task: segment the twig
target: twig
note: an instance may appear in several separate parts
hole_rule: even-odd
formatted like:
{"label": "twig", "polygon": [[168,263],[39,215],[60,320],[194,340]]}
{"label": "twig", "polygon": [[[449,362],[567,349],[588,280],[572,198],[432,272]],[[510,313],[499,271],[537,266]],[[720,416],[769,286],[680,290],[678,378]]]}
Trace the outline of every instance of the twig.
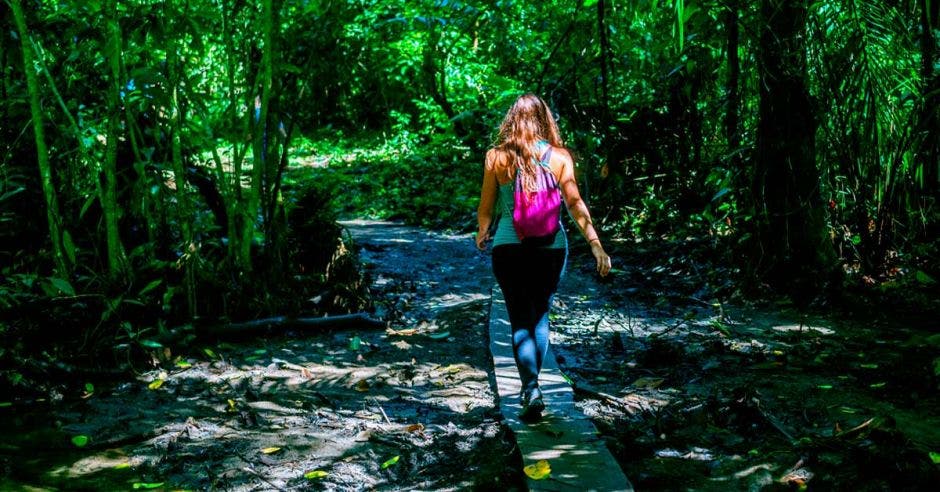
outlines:
{"label": "twig", "polygon": [[792,434],[783,428],[782,424],[776,421],[776,419],[766,412],[758,405],[756,407],[760,415],[769,423],[782,434],[791,442],[797,441]]}
{"label": "twig", "polygon": [[372,397],[373,400],[378,407],[385,420],[388,424],[392,424],[386,413],[381,405],[375,397]]}
{"label": "twig", "polygon": [[248,472],[269,485],[273,488],[279,491],[283,492],[287,492],[287,490],[273,483],[259,473],[248,466],[244,466],[246,467],[242,467],[242,470]]}

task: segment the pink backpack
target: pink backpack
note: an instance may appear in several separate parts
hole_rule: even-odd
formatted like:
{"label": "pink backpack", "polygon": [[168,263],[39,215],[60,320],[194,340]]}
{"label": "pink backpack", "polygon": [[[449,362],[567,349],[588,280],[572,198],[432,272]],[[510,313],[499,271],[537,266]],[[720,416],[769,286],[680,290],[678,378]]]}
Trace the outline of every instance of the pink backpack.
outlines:
{"label": "pink backpack", "polygon": [[534,246],[544,246],[552,243],[560,229],[561,194],[558,183],[548,164],[551,153],[550,146],[536,167],[537,171],[535,191],[528,192],[524,189],[521,178],[521,173],[517,171],[515,182],[513,218],[513,226],[522,244]]}

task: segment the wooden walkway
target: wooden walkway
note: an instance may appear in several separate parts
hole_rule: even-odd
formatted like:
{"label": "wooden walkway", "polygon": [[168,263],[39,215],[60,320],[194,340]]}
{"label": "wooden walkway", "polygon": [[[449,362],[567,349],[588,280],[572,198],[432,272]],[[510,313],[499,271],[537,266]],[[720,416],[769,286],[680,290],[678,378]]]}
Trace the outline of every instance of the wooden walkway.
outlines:
{"label": "wooden walkway", "polygon": [[598,434],[593,422],[575,407],[573,390],[565,380],[550,349],[543,364],[540,381],[546,407],[541,421],[529,425],[518,419],[520,408],[519,394],[521,387],[512,351],[510,329],[504,298],[496,285],[492,291],[489,324],[490,348],[493,358],[501,411],[507,424],[514,433],[523,458],[524,466],[531,465],[541,460],[547,460],[551,468],[550,478],[540,480],[526,479],[529,490],[562,491],[633,491],[632,486]]}

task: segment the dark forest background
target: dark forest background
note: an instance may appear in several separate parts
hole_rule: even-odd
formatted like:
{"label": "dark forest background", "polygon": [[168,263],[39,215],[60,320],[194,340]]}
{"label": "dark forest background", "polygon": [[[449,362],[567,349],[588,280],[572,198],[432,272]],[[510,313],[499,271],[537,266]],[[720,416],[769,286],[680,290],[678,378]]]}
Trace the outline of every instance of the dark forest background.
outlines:
{"label": "dark forest background", "polygon": [[769,298],[784,295],[800,306],[850,302],[919,311],[931,307],[937,292],[940,81],[939,2],[927,0],[678,0],[460,1],[437,0],[270,0],[62,1],[6,0],[0,6],[0,311],[6,386],[20,385],[22,360],[109,366],[161,346],[203,320],[242,320],[277,314],[353,312],[370,306],[353,249],[336,220],[341,217],[373,217],[460,231],[473,230],[483,156],[507,107],[524,91],[539,94],[551,104],[577,161],[579,181],[608,243],[688,243],[704,262],[732,268],[715,295]]}

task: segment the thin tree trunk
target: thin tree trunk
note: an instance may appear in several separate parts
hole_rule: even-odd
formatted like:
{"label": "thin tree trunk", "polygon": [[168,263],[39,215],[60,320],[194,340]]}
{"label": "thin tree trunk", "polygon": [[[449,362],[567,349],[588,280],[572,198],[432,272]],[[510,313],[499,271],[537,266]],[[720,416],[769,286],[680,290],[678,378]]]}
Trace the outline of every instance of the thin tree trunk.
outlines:
{"label": "thin tree trunk", "polygon": [[925,134],[919,153],[924,166],[924,181],[923,186],[926,195],[940,198],[940,151],[940,138],[936,129],[940,126],[940,74],[936,69],[938,50],[938,40],[933,33],[940,28],[940,0],[920,0],[921,22],[921,56],[922,62],[921,75],[924,97],[920,128]]}
{"label": "thin tree trunk", "polygon": [[738,0],[730,0],[726,10],[725,23],[728,34],[727,51],[728,74],[727,85],[727,94],[725,125],[725,132],[728,148],[728,152],[732,169],[738,169],[741,161],[739,153],[740,143],[740,138],[738,130],[739,125],[740,103],[739,83],[740,73],[740,65],[738,53],[739,41],[739,31],[738,16],[739,9]]}
{"label": "thin tree trunk", "polygon": [[600,58],[601,80],[601,103],[603,110],[602,116],[603,134],[606,137],[609,131],[610,122],[609,119],[610,114],[609,105],[609,86],[608,59],[610,47],[605,19],[606,3],[604,0],[597,1],[597,26],[601,49]]}
{"label": "thin tree trunk", "polygon": [[9,0],[11,5],[21,44],[24,70],[26,79],[37,153],[37,158],[46,206],[47,221],[57,273],[63,277],[68,277],[71,271],[69,259],[64,251],[62,229],[57,196],[52,175],[52,171],[43,125],[43,112],[40,101],[40,89],[35,71],[32,48],[29,42],[29,34],[20,0]]}
{"label": "thin tree trunk", "polygon": [[108,55],[111,83],[108,96],[108,125],[105,158],[103,168],[104,182],[100,199],[104,217],[106,234],[108,258],[108,271],[112,278],[117,278],[124,273],[126,260],[119,229],[119,208],[117,202],[117,156],[119,139],[121,112],[120,108],[121,74],[120,65],[122,46],[116,0],[108,3],[107,37]]}
{"label": "thin tree trunk", "polygon": [[272,0],[263,0],[262,9],[263,46],[261,64],[262,73],[261,82],[261,94],[256,100],[255,124],[254,128],[252,182],[244,219],[242,242],[241,259],[243,265],[250,267],[251,257],[251,247],[261,200],[262,186],[267,160],[265,141],[267,137],[269,104],[273,79],[273,34],[274,28]]}
{"label": "thin tree trunk", "polygon": [[171,156],[176,188],[177,211],[181,241],[183,274],[187,297],[188,314],[191,318],[196,315],[194,260],[198,250],[193,239],[192,221],[193,215],[189,194],[187,190],[187,176],[182,154],[182,133],[184,126],[183,111],[181,107],[179,89],[181,81],[178,47],[175,39],[171,36],[168,41],[167,55],[168,80],[171,90],[171,96],[172,109],[169,124],[169,130],[171,150]]}
{"label": "thin tree trunk", "polygon": [[819,192],[819,178],[815,162],[815,132],[816,128],[807,85],[807,66],[804,42],[807,13],[806,0],[763,0],[761,10],[762,32],[759,51],[760,101],[757,135],[757,158],[753,185],[757,224],[756,238],[763,253],[757,260],[757,270],[771,286],[788,289],[791,294],[808,294],[831,274],[835,273],[836,260],[826,227],[825,210]]}

